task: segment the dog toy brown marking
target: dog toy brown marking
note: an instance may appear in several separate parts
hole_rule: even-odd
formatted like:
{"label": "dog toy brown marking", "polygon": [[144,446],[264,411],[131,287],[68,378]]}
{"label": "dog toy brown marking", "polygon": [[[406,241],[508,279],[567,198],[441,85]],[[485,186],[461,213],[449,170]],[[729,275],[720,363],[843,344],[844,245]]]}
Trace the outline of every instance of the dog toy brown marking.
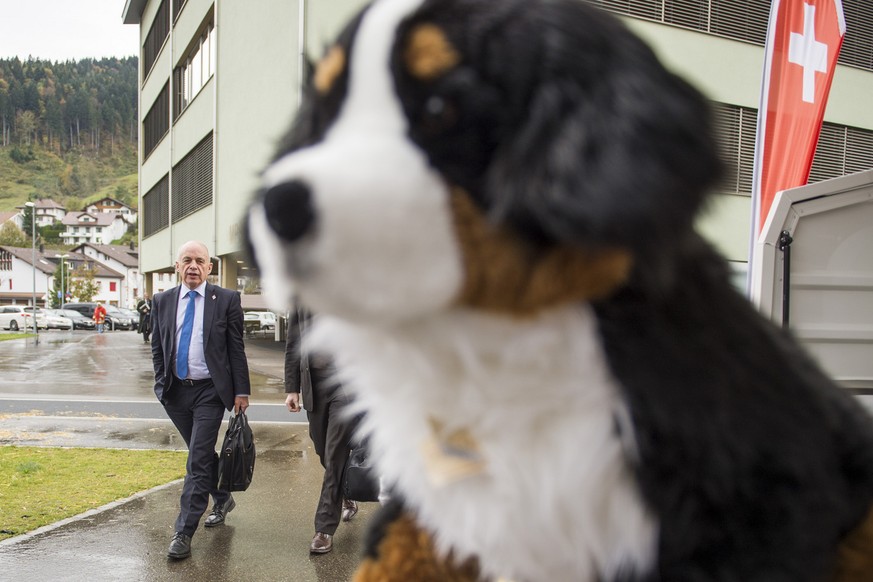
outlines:
{"label": "dog toy brown marking", "polygon": [[521,315],[530,315],[544,309],[568,303],[601,299],[612,293],[628,279],[632,264],[631,253],[620,249],[589,250],[566,246],[543,249],[534,249],[507,230],[490,225],[463,190],[455,190],[452,194],[452,206],[457,234],[462,248],[465,266],[465,281],[456,303],[486,310]]}
{"label": "dog toy brown marking", "polygon": [[832,582],[860,582],[869,581],[873,572],[873,507],[863,521],[845,538],[839,549],[838,564]]}
{"label": "dog toy brown marking", "polygon": [[478,565],[472,558],[458,565],[451,556],[443,557],[436,554],[430,535],[418,527],[407,515],[389,524],[385,535],[378,547],[378,559],[368,558],[359,567],[354,577],[353,582],[452,582],[475,582],[479,577]]}
{"label": "dog toy brown marking", "polygon": [[333,46],[323,58],[319,62],[316,67],[313,80],[313,85],[318,93],[325,95],[329,92],[336,80],[344,70],[346,62],[346,58],[344,50],[338,46]]}
{"label": "dog toy brown marking", "polygon": [[416,27],[411,33],[404,54],[404,61],[409,72],[415,77],[423,81],[430,81],[436,78],[455,67],[460,60],[460,55],[455,49],[438,26],[431,24],[423,24]]}
{"label": "dog toy brown marking", "polygon": [[432,484],[438,487],[459,481],[482,473],[485,469],[485,462],[478,443],[468,428],[463,428],[448,432],[443,423],[432,417],[428,419],[431,429],[431,437],[421,444],[421,452],[424,459],[427,473]]}

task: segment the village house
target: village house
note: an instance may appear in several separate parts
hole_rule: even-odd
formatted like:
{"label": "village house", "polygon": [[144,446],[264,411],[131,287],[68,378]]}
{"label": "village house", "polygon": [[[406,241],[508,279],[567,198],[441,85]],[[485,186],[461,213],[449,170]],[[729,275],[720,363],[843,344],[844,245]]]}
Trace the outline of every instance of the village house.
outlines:
{"label": "village house", "polygon": [[[50,199],[40,199],[33,202],[35,211],[36,223],[36,227],[41,227],[51,225],[62,220],[67,213],[66,208]],[[22,223],[25,205],[21,205],[16,207],[22,215]]]}
{"label": "village house", "polygon": [[118,245],[98,244],[87,242],[72,249],[71,253],[79,254],[89,258],[122,275],[119,292],[120,302],[119,307],[133,308],[143,292],[143,284],[138,265],[139,260],[137,248],[133,244],[127,245]]}
{"label": "village house", "polygon": [[61,223],[66,227],[65,231],[60,233],[60,237],[65,245],[75,245],[84,243],[107,244],[122,237],[127,232],[128,224],[120,214],[114,213],[79,211],[66,213]]}
{"label": "village house", "polygon": [[134,208],[122,202],[110,197],[106,197],[98,201],[92,203],[85,206],[84,211],[90,213],[114,213],[119,214],[128,224],[135,224],[137,221],[137,213]]}

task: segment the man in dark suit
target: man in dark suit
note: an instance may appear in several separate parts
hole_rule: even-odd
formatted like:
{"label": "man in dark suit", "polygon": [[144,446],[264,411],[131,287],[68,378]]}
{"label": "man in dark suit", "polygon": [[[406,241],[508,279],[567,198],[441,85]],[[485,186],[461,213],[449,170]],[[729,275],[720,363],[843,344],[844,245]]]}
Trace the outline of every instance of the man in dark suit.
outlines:
{"label": "man in dark suit", "polygon": [[223,524],[227,515],[236,505],[229,492],[217,490],[217,458],[215,446],[226,409],[241,412],[247,408],[250,389],[248,367],[243,342],[244,320],[239,293],[206,282],[213,265],[207,248],[203,243],[191,241],[181,245],[175,267],[183,284],[153,296],[151,318],[152,334],[151,343],[155,376],[155,393],[188,446],[189,451],[186,472],[174,534],[168,552],[169,557],[178,559],[190,557],[191,539],[208,504],[209,495],[213,496],[213,509],[203,525],[211,527]]}
{"label": "man in dark suit", "polygon": [[140,315],[138,330],[143,336],[144,343],[149,343],[149,336],[151,329],[150,325],[151,305],[152,301],[148,293],[144,293],[144,296],[137,303],[136,308]]}
{"label": "man in dark suit", "polygon": [[330,358],[322,354],[307,354],[300,346],[311,316],[309,312],[299,306],[291,314],[286,342],[285,359],[285,376],[286,406],[290,412],[300,411],[302,391],[302,405],[306,409],[309,422],[309,433],[324,470],[323,482],[314,520],[315,533],[310,546],[310,553],[322,554],[332,550],[332,538],[341,520],[350,521],[358,511],[357,502],[343,499],[342,475],[350,450],[350,443],[357,426],[356,420],[346,416],[343,409],[349,404],[350,398],[334,377],[334,370]]}

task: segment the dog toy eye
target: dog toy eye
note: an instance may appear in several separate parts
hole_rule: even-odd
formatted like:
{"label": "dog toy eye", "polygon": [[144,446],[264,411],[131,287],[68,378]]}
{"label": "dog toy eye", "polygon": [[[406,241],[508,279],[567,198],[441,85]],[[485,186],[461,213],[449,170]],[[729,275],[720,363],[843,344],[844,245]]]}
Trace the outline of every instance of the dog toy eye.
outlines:
{"label": "dog toy eye", "polygon": [[424,105],[423,117],[422,121],[424,130],[428,133],[433,134],[441,132],[454,125],[457,120],[457,111],[453,104],[443,97],[435,95],[428,98]]}

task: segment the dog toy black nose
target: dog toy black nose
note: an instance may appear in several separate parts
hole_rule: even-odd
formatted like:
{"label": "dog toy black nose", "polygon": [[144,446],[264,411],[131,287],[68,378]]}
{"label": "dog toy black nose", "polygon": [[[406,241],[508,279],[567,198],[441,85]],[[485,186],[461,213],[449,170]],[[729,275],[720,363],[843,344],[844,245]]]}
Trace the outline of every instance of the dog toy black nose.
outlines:
{"label": "dog toy black nose", "polygon": [[301,181],[295,180],[273,186],[264,192],[263,203],[267,220],[270,227],[278,236],[288,242],[292,242],[303,236],[308,230],[315,218],[309,187]]}

